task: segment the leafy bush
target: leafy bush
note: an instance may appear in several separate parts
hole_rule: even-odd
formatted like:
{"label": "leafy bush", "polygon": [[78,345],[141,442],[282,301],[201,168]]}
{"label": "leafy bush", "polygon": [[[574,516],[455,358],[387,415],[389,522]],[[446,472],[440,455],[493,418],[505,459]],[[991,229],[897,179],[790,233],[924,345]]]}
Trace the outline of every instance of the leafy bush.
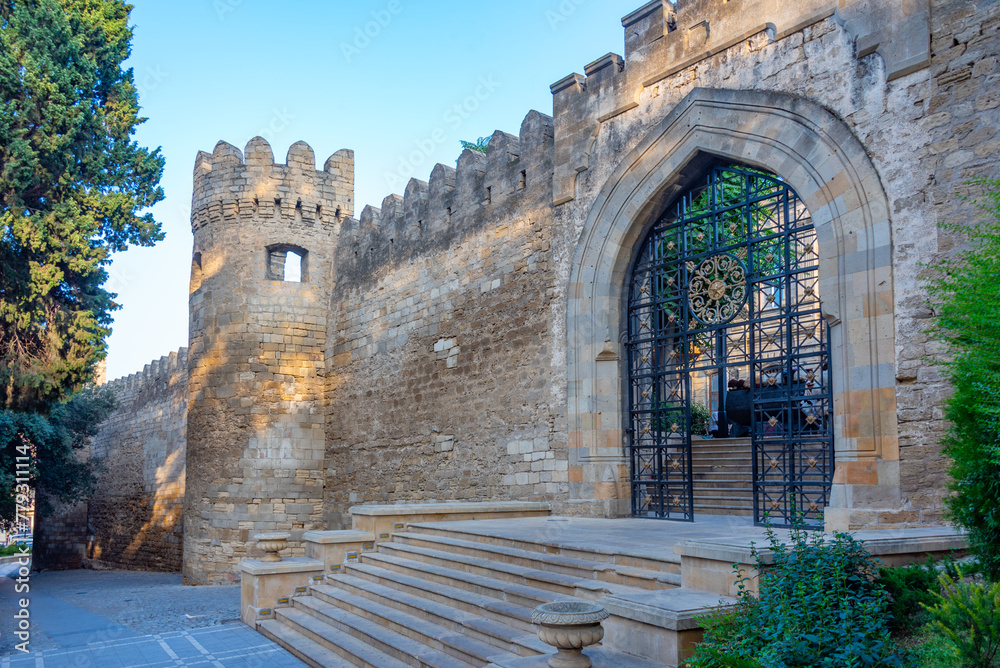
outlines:
{"label": "leafy bush", "polygon": [[1000,668],[1000,582],[990,585],[980,582],[963,582],[960,571],[957,579],[946,573],[941,573],[940,582],[944,593],[935,595],[937,605],[924,607],[932,614],[932,626],[952,643],[957,649],[961,665],[970,668]]}
{"label": "leafy bush", "polygon": [[944,366],[954,390],[945,407],[945,417],[949,422],[944,451],[952,460],[949,470],[953,495],[945,498],[951,519],[967,530],[971,549],[992,581],[1000,580],[1000,508],[996,501],[1000,496],[1000,389],[996,382],[1000,369],[1000,180],[985,180],[977,182],[986,192],[977,204],[984,219],[968,226],[950,226],[946,228],[968,238],[969,249],[953,258],[942,260],[927,284],[937,316],[930,333],[946,345],[949,359]]}
{"label": "leafy bush", "polygon": [[888,598],[876,576],[877,572],[862,544],[846,534],[836,534],[827,542],[821,533],[809,534],[799,518],[794,523],[786,546],[769,526],[767,532],[773,564],[767,565],[765,556],[754,547],[753,553],[759,577],[759,596],[755,597],[747,587],[748,578],[741,577],[736,605],[732,612],[713,615],[703,619],[704,639],[689,664],[690,668],[728,668],[739,666],[767,668],[820,667],[886,667],[903,665],[902,656],[891,640],[887,623]]}
{"label": "leafy bush", "polygon": [[922,606],[934,604],[937,599],[936,595],[939,589],[938,571],[935,567],[933,558],[929,557],[924,564],[914,564],[898,567],[884,567],[880,569],[880,580],[889,597],[890,629],[894,634],[911,634],[928,622],[930,616]]}
{"label": "leafy bush", "polygon": [[26,552],[22,552],[20,546],[16,544],[12,544],[5,547],[0,548],[0,557],[12,556],[17,555],[26,554],[30,554],[32,548],[28,548]]}
{"label": "leafy bush", "polygon": [[485,154],[487,151],[489,142],[492,137],[479,137],[476,142],[472,142],[461,140],[461,145],[463,150],[467,149],[479,152]]}
{"label": "leafy bush", "polygon": [[960,665],[959,661],[958,650],[952,642],[933,630],[929,625],[925,625],[907,640],[908,647],[907,660],[907,666],[914,668],[955,668]]}
{"label": "leafy bush", "polygon": [[709,409],[703,404],[691,402],[691,434],[706,435],[711,421],[711,415]]}

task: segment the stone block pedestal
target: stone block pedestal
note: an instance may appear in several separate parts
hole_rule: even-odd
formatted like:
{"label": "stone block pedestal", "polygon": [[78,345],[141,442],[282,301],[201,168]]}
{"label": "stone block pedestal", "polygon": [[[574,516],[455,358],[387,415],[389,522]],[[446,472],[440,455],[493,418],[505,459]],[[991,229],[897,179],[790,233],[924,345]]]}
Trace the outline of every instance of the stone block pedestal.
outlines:
{"label": "stone block pedestal", "polygon": [[239,563],[241,574],[241,620],[253,628],[260,619],[272,619],[274,615],[274,608],[279,605],[289,605],[293,596],[304,594],[316,576],[322,577],[324,570],[324,563],[317,559],[298,557],[285,559],[279,562],[266,562],[259,560],[246,560]]}
{"label": "stone block pedestal", "polygon": [[374,550],[376,537],[374,533],[361,531],[345,530],[335,530],[331,531],[310,531],[303,534],[306,556],[323,562],[324,573],[335,574],[343,570],[343,565],[350,557],[356,559],[364,551]]}
{"label": "stone block pedestal", "polygon": [[605,635],[603,643],[606,647],[642,657],[655,658],[666,666],[681,666],[690,656],[703,634],[699,617],[714,609],[723,609],[736,603],[735,598],[684,588],[675,588],[602,597],[599,602],[611,615],[604,623]]}

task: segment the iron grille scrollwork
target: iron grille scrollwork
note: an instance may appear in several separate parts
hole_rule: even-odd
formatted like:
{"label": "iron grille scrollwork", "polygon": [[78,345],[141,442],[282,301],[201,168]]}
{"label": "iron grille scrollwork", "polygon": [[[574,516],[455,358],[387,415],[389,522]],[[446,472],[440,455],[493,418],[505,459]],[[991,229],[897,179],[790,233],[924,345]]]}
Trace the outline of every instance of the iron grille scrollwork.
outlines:
{"label": "iron grille scrollwork", "polygon": [[694,519],[692,459],[692,402],[709,395],[716,404],[720,434],[749,435],[753,456],[753,512],[758,523],[768,514],[775,525],[788,525],[795,507],[809,524],[818,527],[829,498],[833,467],[832,393],[829,383],[829,329],[821,314],[818,278],[819,259],[815,231],[807,210],[792,189],[774,175],[734,166],[712,168],[703,183],[684,194],[647,234],[633,267],[628,294],[627,349],[632,506],[634,516],[687,520]]}

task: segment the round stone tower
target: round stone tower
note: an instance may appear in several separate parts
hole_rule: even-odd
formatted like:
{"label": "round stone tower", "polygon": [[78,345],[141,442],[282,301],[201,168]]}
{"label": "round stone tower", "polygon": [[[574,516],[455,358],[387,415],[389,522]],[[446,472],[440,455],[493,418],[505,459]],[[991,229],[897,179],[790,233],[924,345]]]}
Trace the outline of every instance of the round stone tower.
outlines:
{"label": "round stone tower", "polygon": [[195,164],[192,215],[194,242],[190,295],[189,400],[188,404],[183,574],[185,584],[205,584],[235,580],[238,560],[248,557],[252,534],[266,531],[301,531],[321,528],[325,449],[322,375],[332,268],[340,220],[353,214],[354,152],[339,150],[317,172],[313,150],[302,141],[290,147],[285,165],[275,164],[270,145],[260,137],[251,140],[244,151],[221,141],[212,154],[200,152]]}

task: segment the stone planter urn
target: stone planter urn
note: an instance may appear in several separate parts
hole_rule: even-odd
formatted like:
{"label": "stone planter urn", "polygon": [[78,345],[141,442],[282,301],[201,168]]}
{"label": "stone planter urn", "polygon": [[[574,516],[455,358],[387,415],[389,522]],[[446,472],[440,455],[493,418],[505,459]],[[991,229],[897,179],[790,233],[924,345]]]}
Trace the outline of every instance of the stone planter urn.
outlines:
{"label": "stone planter urn", "polygon": [[282,533],[267,533],[255,534],[254,539],[257,543],[258,548],[262,550],[265,554],[260,560],[264,562],[279,562],[282,560],[278,553],[282,550],[287,548],[287,544],[290,537],[290,533]]}
{"label": "stone planter urn", "polygon": [[583,648],[601,641],[604,636],[604,629],[600,623],[610,615],[602,606],[596,603],[583,601],[556,601],[538,606],[532,613],[532,622],[538,626],[537,634],[540,640],[557,648],[558,652],[549,659],[548,664],[551,668],[591,668],[592,664],[591,659],[582,653]]}

